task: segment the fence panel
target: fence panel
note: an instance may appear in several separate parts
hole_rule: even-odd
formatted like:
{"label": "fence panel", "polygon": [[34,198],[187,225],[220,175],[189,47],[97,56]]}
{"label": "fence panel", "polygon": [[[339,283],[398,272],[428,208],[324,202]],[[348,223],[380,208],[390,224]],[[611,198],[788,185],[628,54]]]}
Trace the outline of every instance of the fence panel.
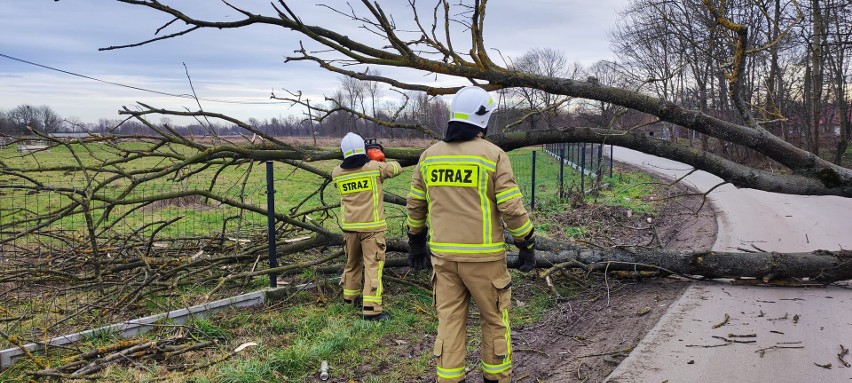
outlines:
{"label": "fence panel", "polygon": [[576,143],[542,145],[540,148],[527,148],[515,150],[510,153],[514,173],[525,199],[526,205],[533,209],[557,203],[567,196],[569,192],[588,192],[593,184],[599,181],[599,177],[612,176],[612,164],[610,152],[611,148],[600,144]]}

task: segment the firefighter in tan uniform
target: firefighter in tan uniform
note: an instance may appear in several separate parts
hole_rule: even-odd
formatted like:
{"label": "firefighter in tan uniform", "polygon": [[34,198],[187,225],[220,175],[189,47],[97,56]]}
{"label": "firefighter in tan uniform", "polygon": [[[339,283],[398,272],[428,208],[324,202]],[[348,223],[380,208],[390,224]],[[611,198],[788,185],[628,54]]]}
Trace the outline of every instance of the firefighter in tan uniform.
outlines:
{"label": "firefighter in tan uniform", "polygon": [[343,298],[346,303],[361,307],[363,318],[367,320],[386,320],[391,317],[382,310],[382,275],[385,258],[386,243],[384,233],[387,229],[384,213],[383,196],[383,180],[399,175],[403,169],[397,162],[385,162],[381,150],[370,149],[369,154],[374,156],[375,160],[369,157],[363,138],[351,131],[340,141],[344,159],[332,172],[332,179],[341,195],[341,208],[339,220],[344,235],[344,248],[347,258],[342,277]]}
{"label": "firefighter in tan uniform", "polygon": [[451,117],[445,138],[424,151],[414,172],[407,202],[410,252],[409,263],[415,270],[428,268],[428,253],[431,248],[433,296],[439,322],[434,351],[437,361],[437,382],[442,383],[465,382],[466,325],[470,297],[474,299],[481,315],[481,367],[485,382],[509,383],[512,375],[512,355],[509,311],[511,300],[511,280],[506,263],[503,222],[519,248],[520,270],[526,272],[535,267],[533,225],[523,205],[520,191],[515,180],[507,154],[497,146],[483,139],[491,113],[495,108],[494,101],[486,91],[479,87],[469,86],[457,91],[451,105]]}

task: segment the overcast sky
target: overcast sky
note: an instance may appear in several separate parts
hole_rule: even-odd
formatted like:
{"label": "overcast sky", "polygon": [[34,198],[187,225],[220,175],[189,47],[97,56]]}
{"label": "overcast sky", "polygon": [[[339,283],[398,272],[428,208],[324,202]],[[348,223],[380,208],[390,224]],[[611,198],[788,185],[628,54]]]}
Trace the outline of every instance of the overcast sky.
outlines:
{"label": "overcast sky", "polygon": [[[283,89],[303,91],[311,100],[321,100],[324,95],[332,95],[339,85],[338,75],[324,71],[311,62],[284,63],[284,57],[292,53],[304,37],[282,28],[254,26],[237,30],[201,30],[185,36],[140,47],[108,51],[97,51],[104,47],[139,42],[153,37],[155,30],[168,21],[167,17],[145,8],[104,0],[0,0],[0,110],[7,111],[21,104],[48,105],[63,117],[76,117],[85,122],[95,122],[101,118],[116,119],[122,106],[132,106],[138,101],[157,107],[196,110],[195,101],[104,83],[108,82],[170,94],[190,94],[191,90],[184,66],[188,69],[195,90],[205,110],[227,114],[240,119],[277,117],[301,112],[280,104],[240,104],[217,102],[223,100],[245,103],[268,103],[271,92],[281,93]],[[606,36],[626,2],[622,0],[493,0],[489,3],[485,31],[486,44],[500,52],[504,58],[515,58],[532,48],[551,48],[563,51],[568,61],[589,65],[597,61],[614,59]],[[306,23],[322,25],[356,38],[365,37],[365,32],[342,16],[304,0],[288,2]],[[235,20],[241,18],[220,2],[211,0],[162,1],[188,11],[191,16]],[[404,1],[394,0],[381,3],[400,24],[411,16]],[[269,14],[269,0],[234,0],[235,4]],[[434,76],[410,73],[399,73],[415,83],[435,81]],[[16,59],[96,79],[101,82],[22,62]],[[183,23],[175,23],[165,32],[172,33],[182,29]],[[325,3],[346,8],[346,1],[330,0]],[[385,75],[396,74],[393,69],[379,69]],[[499,53],[491,51],[495,61],[500,62]],[[455,80],[454,85],[465,85],[464,80]],[[360,2],[353,0],[352,5],[359,10]]]}

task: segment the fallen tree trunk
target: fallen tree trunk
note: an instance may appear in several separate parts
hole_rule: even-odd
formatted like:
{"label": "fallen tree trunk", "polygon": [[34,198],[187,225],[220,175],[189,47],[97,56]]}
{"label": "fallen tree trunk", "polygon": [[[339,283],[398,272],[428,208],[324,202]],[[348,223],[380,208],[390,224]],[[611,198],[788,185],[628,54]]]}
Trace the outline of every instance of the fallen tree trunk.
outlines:
{"label": "fallen tree trunk", "polygon": [[[825,284],[837,281],[852,279],[852,251],[847,250],[835,251],[819,250],[807,253],[745,252],[740,253],[707,251],[689,252],[642,248],[627,249],[605,248],[595,248],[540,238],[537,242],[536,267],[540,269],[550,268],[557,265],[561,267],[582,268],[591,271],[659,271],[687,276],[696,276],[709,279],[722,278],[755,278],[767,281],[790,278],[805,279]],[[385,267],[407,267],[407,258],[389,258],[385,263]],[[407,252],[407,245],[402,241],[389,241],[388,250],[392,251]],[[511,252],[507,258],[508,267],[514,268],[518,267],[517,255]]]}

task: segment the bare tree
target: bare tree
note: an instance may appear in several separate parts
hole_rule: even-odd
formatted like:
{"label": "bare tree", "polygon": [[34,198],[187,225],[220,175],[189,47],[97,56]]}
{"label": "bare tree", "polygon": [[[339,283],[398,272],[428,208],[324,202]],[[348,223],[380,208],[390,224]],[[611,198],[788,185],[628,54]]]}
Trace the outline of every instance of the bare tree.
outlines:
{"label": "bare tree", "polygon": [[[569,97],[551,94],[538,89],[536,88],[514,88],[513,95],[521,100],[517,105],[526,113],[531,113],[527,120],[530,129],[539,129],[539,122],[544,122],[544,128],[552,128],[550,120],[569,106],[570,101]],[[550,48],[532,48],[521,57],[511,63],[510,68],[518,71],[556,78],[574,78],[580,69],[579,64],[574,64],[573,68],[569,68],[564,53]]]}
{"label": "bare tree", "polygon": [[[120,112],[125,121],[101,121],[99,130],[107,133],[68,143],[48,135],[35,118],[21,117],[34,134],[69,153],[69,162],[43,163],[37,155],[22,154],[0,159],[0,175],[16,182],[0,184],[0,188],[23,193],[49,192],[59,201],[43,212],[21,207],[14,222],[0,224],[0,232],[15,234],[0,239],[0,246],[13,246],[15,238],[32,235],[46,243],[70,247],[65,261],[41,269],[12,264],[0,272],[3,281],[33,279],[96,287],[102,294],[67,315],[73,316],[105,307],[121,311],[147,293],[216,280],[215,292],[223,283],[270,272],[289,272],[335,260],[342,235],[330,228],[334,206],[323,199],[330,176],[309,162],[340,158],[340,151],[292,144],[268,133],[268,123],[257,120],[243,121],[205,110],[168,110],[141,103]],[[729,121],[678,103],[684,98],[660,99],[631,86],[649,86],[646,82],[613,86],[598,78],[576,79],[531,73],[494,64],[483,41],[486,1],[436,3],[431,26],[423,24],[415,6],[411,25],[404,26],[401,18],[392,19],[377,3],[364,0],[360,9],[366,16],[343,12],[356,24],[383,38],[380,42],[359,41],[322,26],[306,24],[282,0],[272,4],[270,16],[233,8],[242,16],[221,21],[197,19],[160,1],[118,0],[166,14],[187,24],[188,28],[125,47],[147,44],[207,28],[228,29],[270,24],[291,30],[328,49],[311,51],[302,46],[288,61],[310,61],[354,81],[349,88],[313,108],[313,119],[328,129],[333,119],[353,119],[434,138],[440,137],[436,129],[447,122],[447,107],[437,96],[454,92],[462,84],[444,87],[411,83],[354,68],[359,64],[397,67],[458,78],[460,83],[476,83],[492,91],[524,87],[560,97],[581,98],[620,108],[612,111],[615,117],[629,110],[757,151],[787,167],[788,172],[774,173],[741,165],[711,153],[648,137],[627,126],[620,130],[611,122],[601,127],[565,127],[488,135],[488,139],[506,150],[543,143],[574,142],[606,142],[685,162],[740,186],[787,193],[852,196],[852,172],[787,143],[765,129],[743,91],[747,58],[754,54],[746,25],[708,2],[706,10],[735,48],[717,61],[729,63],[722,71],[738,119]],[[848,251],[783,255],[767,253],[683,253],[588,247],[542,240],[542,249],[567,266],[593,270],[651,270],[712,277],[757,277],[762,278],[809,277],[823,283],[852,278]],[[186,259],[187,248],[163,250],[173,258],[159,258],[158,233],[175,224],[180,218],[140,224],[126,218],[154,204],[172,203],[187,199],[241,211],[224,221],[222,231],[241,221],[243,211],[275,217],[277,233],[299,241],[278,240],[273,244],[282,258],[310,249],[322,255],[307,263],[290,258],[282,266],[260,270],[254,267],[265,259],[266,241],[253,241],[246,245],[234,245],[226,236],[216,232],[188,248],[213,254]],[[261,160],[312,174],[318,180],[308,191],[310,196],[286,211],[270,211],[246,198],[246,181],[258,173]],[[363,81],[387,84],[405,100],[377,117],[364,105]],[[416,164],[422,148],[386,148],[386,154],[406,165]],[[70,216],[85,219],[84,235],[48,229]],[[198,131],[209,136],[179,132],[161,117],[196,119]],[[175,191],[142,195],[139,190],[154,182],[172,182],[182,186]],[[300,92],[272,96],[300,106],[309,103]],[[240,138],[218,136],[213,124],[233,125]],[[81,183],[69,186],[56,181],[73,174]],[[389,251],[406,251],[404,242],[390,241]],[[403,198],[386,192],[385,201],[404,205]],[[102,156],[90,149],[96,144],[110,155]],[[318,197],[320,205],[307,207],[308,198]],[[402,260],[388,260],[388,267],[404,265]],[[683,87],[673,85],[666,88],[683,94]],[[202,182],[188,183],[194,175],[202,175]],[[552,266],[544,259],[537,260],[540,267]],[[179,24],[170,21],[159,33]],[[456,36],[459,24],[464,30],[462,37]]]}
{"label": "bare tree", "polygon": [[[746,167],[720,157],[671,144],[667,146],[651,145],[643,137],[629,136],[619,144],[688,163],[700,169],[707,170],[738,186],[798,194],[828,194],[852,196],[852,171],[835,165],[784,141],[768,132],[755,117],[744,94],[746,59],[755,51],[751,47],[749,19],[737,20],[736,15],[707,3],[707,10],[731,38],[733,49],[730,57],[719,59],[732,64],[723,72],[727,81],[731,97],[742,122],[726,121],[667,100],[658,99],[636,91],[610,87],[588,82],[522,72],[499,66],[489,56],[483,37],[487,0],[455,5],[440,1],[435,8],[431,27],[424,25],[416,7],[411,8],[413,19],[411,28],[403,28],[384,11],[379,3],[361,1],[365,16],[344,12],[356,24],[385,39],[385,43],[376,45],[334,32],[331,28],[304,23],[282,0],[271,6],[272,15],[265,15],[234,8],[242,17],[238,20],[208,20],[195,17],[157,1],[119,0],[130,5],[141,6],[166,14],[189,25],[188,29],[139,43],[105,48],[116,49],[146,44],[207,28],[227,29],[248,27],[254,25],[273,25],[294,31],[331,50],[321,56],[301,47],[288,61],[312,61],[331,71],[362,80],[381,81],[398,88],[425,91],[430,94],[449,94],[459,87],[439,87],[403,82],[396,79],[366,74],[346,68],[352,62],[374,66],[395,66],[425,72],[479,80],[490,90],[512,87],[536,88],[551,94],[592,99],[616,104],[655,116],[672,124],[756,150],[790,169],[790,174],[775,174]],[[521,142],[514,142],[516,136],[507,136],[506,147],[542,143],[545,135],[525,135]],[[577,140],[576,130],[562,129],[559,136],[550,139],[563,142]],[[463,25],[467,30],[467,41],[454,38],[455,30],[449,25]],[[459,53],[458,46],[469,44],[468,53]],[[594,141],[602,141],[607,132]],[[345,60],[334,57],[334,53],[341,55]]]}
{"label": "bare tree", "polygon": [[850,113],[852,99],[850,99],[848,78],[852,78],[852,66],[850,56],[852,49],[852,11],[847,2],[839,1],[827,1],[825,7],[828,18],[826,38],[827,38],[827,62],[828,78],[833,89],[835,114],[838,126],[835,160],[835,164],[840,164],[843,156],[849,146],[849,141],[852,136],[852,123]]}

